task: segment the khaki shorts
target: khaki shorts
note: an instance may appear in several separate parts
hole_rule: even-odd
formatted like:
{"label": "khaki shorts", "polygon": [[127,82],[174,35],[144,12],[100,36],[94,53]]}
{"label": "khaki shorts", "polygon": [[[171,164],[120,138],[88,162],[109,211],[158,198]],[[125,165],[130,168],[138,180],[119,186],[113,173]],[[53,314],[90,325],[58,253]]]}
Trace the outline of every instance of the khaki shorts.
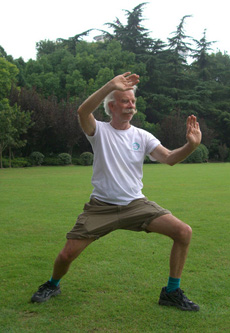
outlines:
{"label": "khaki shorts", "polygon": [[115,230],[120,229],[135,231],[144,231],[149,232],[146,229],[149,223],[156,218],[166,214],[171,214],[171,212],[161,207],[154,202],[149,201],[145,198],[138,199],[125,206],[115,205],[103,202],[93,198],[91,198],[89,203],[85,204],[83,213],[79,215],[75,225],[71,231],[66,235],[67,239],[83,239],[90,238],[97,239]]}

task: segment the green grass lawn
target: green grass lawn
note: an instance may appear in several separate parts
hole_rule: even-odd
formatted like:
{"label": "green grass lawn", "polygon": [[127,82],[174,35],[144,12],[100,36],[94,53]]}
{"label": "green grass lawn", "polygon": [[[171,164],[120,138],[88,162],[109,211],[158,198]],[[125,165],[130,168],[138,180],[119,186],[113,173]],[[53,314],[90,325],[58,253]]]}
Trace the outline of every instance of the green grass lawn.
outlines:
{"label": "green grass lawn", "polygon": [[30,298],[38,286],[50,278],[54,259],[65,243],[65,235],[72,227],[84,204],[88,199],[92,189],[90,181],[93,168],[76,166],[66,167],[39,167],[20,169],[4,169],[0,171],[0,332],[138,332],[142,333],[155,332],[230,332],[230,208],[230,163],[223,164],[204,164],[190,165],[180,164],[172,167],[156,164],[144,165],[144,194],[162,206],[171,210],[173,214],[193,227],[193,237],[181,284],[187,296],[200,305],[200,312],[196,313],[185,312],[172,308],[158,306],[158,300],[161,288],[167,283],[169,254],[173,242],[166,237],[155,234],[138,233],[126,231],[117,231],[95,242],[85,250],[73,264],[69,272],[62,280],[62,294],[43,304],[30,304]]}

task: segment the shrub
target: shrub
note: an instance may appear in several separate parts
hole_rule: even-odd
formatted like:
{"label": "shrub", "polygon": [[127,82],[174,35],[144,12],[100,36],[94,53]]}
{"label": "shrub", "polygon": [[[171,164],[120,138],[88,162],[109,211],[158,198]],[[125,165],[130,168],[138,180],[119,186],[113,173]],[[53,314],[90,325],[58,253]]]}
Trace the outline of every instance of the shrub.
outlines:
{"label": "shrub", "polygon": [[62,153],[58,155],[59,163],[61,165],[68,165],[72,163],[71,155],[67,153]]}
{"label": "shrub", "polygon": [[197,148],[191,155],[186,158],[185,163],[201,163],[206,162],[208,161],[209,153],[209,152],[206,146],[202,144],[200,144]]}
{"label": "shrub", "polygon": [[12,159],[11,164],[11,165],[13,168],[24,167],[28,167],[32,166],[31,161],[25,158],[14,158],[16,159]]}
{"label": "shrub", "polygon": [[79,157],[72,157],[72,164],[77,165],[81,165]]}
{"label": "shrub", "polygon": [[220,160],[223,161],[227,160],[229,153],[230,150],[229,149],[226,145],[227,144],[222,144],[224,145],[219,145],[218,147],[219,157],[220,155]]}
{"label": "shrub", "polygon": [[60,160],[58,159],[59,158],[54,156],[50,157],[51,156],[47,157],[47,156],[44,158],[43,165],[52,166],[56,166],[60,165]]}
{"label": "shrub", "polygon": [[[13,168],[28,167],[32,166],[31,160],[27,158],[23,158],[21,157],[19,158],[15,158],[11,160],[11,167]],[[7,158],[3,158],[2,160],[3,168],[9,168],[9,160]]]}
{"label": "shrub", "polygon": [[220,144],[220,140],[216,139],[212,139],[211,142],[211,144],[209,146],[209,155],[210,159],[215,160],[219,160],[219,150],[218,148]]}
{"label": "shrub", "polygon": [[2,158],[2,164],[3,168],[8,168],[9,166],[9,160],[5,158]]}
{"label": "shrub", "polygon": [[42,164],[44,159],[44,155],[42,153],[35,151],[36,152],[32,152],[30,156],[31,161],[33,165],[40,165]]}
{"label": "shrub", "polygon": [[93,154],[90,152],[85,152],[81,154],[79,160],[80,164],[85,166],[92,165],[93,163]]}
{"label": "shrub", "polygon": [[209,151],[207,147],[203,144],[200,144],[199,148],[201,149],[202,155],[202,162],[208,162],[209,156]]}

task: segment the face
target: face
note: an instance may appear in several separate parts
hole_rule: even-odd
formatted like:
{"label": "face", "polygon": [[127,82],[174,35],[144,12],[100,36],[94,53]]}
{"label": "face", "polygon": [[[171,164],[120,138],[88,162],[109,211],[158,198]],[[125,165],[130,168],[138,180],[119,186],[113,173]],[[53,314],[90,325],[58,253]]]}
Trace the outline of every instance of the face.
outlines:
{"label": "face", "polygon": [[120,91],[116,91],[114,94],[115,102],[110,102],[109,105],[112,115],[112,119],[117,121],[120,122],[129,122],[137,111],[136,110],[136,98],[135,98],[133,90],[129,90],[124,92]]}

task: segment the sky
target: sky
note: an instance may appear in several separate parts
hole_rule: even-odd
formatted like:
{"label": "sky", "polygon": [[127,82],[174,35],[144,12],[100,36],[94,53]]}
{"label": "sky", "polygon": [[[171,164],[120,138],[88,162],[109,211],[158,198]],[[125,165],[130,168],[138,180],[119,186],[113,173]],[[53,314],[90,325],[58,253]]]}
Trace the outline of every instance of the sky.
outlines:
{"label": "sky", "polygon": [[[2,46],[8,55],[12,55],[14,59],[21,57],[26,61],[30,59],[36,59],[36,42],[43,40],[50,40],[54,41],[58,38],[62,38],[67,39],[87,30],[92,28],[97,29],[109,30],[105,23],[110,22],[114,22],[117,16],[122,24],[126,24],[125,10],[132,11],[134,7],[145,1],[140,0],[47,0],[1,0],[0,37],[0,46]],[[185,30],[186,34],[197,40],[202,39],[205,28],[207,41],[217,41],[212,46],[214,52],[220,51],[225,52],[230,55],[230,39],[229,37],[230,25],[228,0],[220,0],[216,1],[204,0],[149,0],[143,8],[143,17],[142,26],[150,31],[150,37],[167,42],[167,38],[175,31],[183,16],[188,15],[192,15],[192,17],[187,18],[185,22]],[[92,41],[94,36],[101,34],[96,30],[87,37],[86,41]]]}

